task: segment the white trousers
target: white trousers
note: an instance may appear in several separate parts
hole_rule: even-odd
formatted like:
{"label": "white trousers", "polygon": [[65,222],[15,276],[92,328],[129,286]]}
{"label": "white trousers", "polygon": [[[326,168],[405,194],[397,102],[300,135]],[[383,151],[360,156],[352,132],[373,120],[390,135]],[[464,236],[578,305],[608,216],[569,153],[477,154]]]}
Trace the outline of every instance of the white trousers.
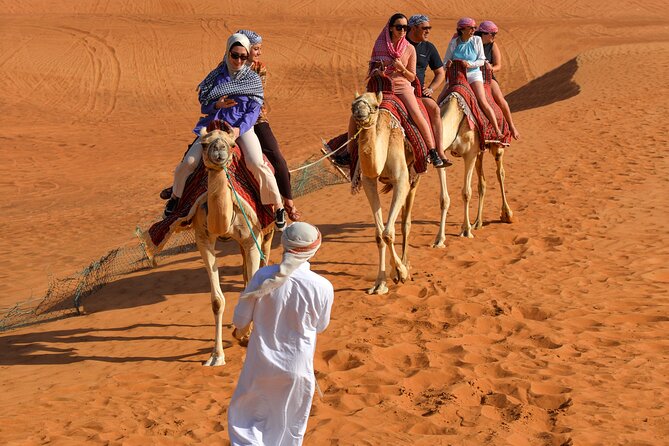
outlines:
{"label": "white trousers", "polygon": [[[269,205],[273,205],[278,209],[283,207],[282,200],[274,175],[271,170],[270,166],[264,160],[260,143],[252,128],[237,138],[236,142],[239,146],[244,156],[245,164],[256,180],[259,185],[261,200],[262,204]],[[182,195],[188,176],[194,171],[201,159],[203,150],[200,137],[198,137],[192,145],[184,157],[175,170],[173,186],[173,194],[178,197]]]}

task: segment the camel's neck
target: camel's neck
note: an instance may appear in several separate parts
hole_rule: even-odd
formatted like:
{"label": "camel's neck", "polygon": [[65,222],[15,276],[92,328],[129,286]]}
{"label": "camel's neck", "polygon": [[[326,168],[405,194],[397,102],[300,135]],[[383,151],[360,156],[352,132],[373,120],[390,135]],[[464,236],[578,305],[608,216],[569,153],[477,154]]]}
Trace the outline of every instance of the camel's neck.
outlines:
{"label": "camel's neck", "polygon": [[376,125],[361,131],[358,137],[358,145],[361,173],[368,178],[375,178],[379,176],[383,170],[387,159],[388,151],[388,145],[391,129],[390,117],[388,113],[383,113],[379,112]]}
{"label": "camel's neck", "polygon": [[232,222],[234,214],[231,193],[226,176],[225,171],[208,170],[208,190],[207,203],[208,207],[207,226],[210,233],[217,234],[228,234],[231,230]]}
{"label": "camel's neck", "polygon": [[445,105],[441,107],[442,127],[442,136],[445,150],[449,148],[455,140],[458,134],[460,123],[465,116],[464,113],[459,106],[456,97],[451,97]]}

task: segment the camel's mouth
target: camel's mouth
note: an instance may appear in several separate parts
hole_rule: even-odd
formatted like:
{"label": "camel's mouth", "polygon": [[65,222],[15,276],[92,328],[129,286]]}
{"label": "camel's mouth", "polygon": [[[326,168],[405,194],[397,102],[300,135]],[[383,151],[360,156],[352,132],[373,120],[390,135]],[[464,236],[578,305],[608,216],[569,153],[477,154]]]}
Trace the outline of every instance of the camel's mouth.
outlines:
{"label": "camel's mouth", "polygon": [[205,146],[203,144],[203,149],[205,166],[210,169],[221,170],[229,164],[231,160],[231,147],[227,142],[220,140],[215,140]]}

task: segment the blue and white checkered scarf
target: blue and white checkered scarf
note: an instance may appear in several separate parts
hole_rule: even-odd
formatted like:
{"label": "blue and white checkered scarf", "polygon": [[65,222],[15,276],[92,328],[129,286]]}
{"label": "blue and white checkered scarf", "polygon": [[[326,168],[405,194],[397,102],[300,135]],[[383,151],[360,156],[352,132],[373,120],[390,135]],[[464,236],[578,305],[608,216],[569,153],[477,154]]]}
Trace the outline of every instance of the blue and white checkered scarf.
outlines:
{"label": "blue and white checkered scarf", "polygon": [[213,70],[208,74],[198,86],[199,91],[198,96],[200,103],[205,105],[224,96],[246,96],[262,105],[264,101],[264,94],[261,79],[248,65],[244,65],[239,71],[230,75],[231,79],[227,82],[216,84],[219,77],[224,76],[229,73],[227,66],[227,55],[234,43],[239,42],[248,50],[250,45],[247,37],[242,34],[233,34],[228,40],[226,52],[226,58]]}

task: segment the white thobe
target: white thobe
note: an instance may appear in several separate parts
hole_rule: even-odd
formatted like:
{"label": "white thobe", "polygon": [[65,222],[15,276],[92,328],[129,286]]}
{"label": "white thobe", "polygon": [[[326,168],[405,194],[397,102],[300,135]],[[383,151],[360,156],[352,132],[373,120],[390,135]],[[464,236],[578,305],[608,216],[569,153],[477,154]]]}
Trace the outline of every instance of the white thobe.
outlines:
{"label": "white thobe", "polygon": [[[301,445],[306,428],[315,386],[313,363],[317,335],[328,326],[334,295],[333,286],[328,280],[311,271],[309,263],[304,261],[281,286],[266,296],[241,298],[234,312],[233,322],[236,327],[243,328],[253,321],[254,325],[248,345],[246,359],[237,386],[230,403],[228,414],[229,435],[232,445],[257,445],[278,446]],[[259,269],[249,284],[249,288],[254,288],[278,271],[279,265],[273,265]]]}

